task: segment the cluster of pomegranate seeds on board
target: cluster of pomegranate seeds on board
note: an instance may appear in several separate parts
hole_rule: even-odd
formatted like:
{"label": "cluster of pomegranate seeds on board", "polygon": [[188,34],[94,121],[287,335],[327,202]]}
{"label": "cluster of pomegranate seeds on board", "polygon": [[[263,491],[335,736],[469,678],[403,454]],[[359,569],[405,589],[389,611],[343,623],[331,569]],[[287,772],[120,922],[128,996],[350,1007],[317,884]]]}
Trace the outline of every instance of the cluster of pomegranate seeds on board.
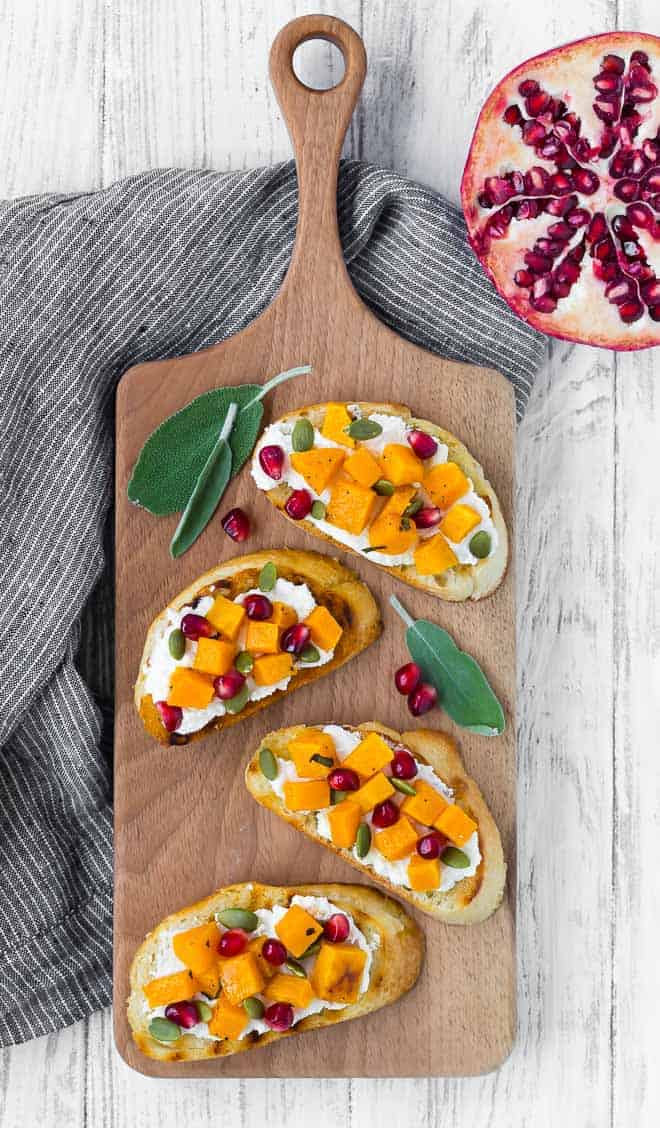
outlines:
{"label": "cluster of pomegranate seeds on board", "polygon": [[[399,693],[406,696],[409,710],[413,716],[420,716],[434,708],[437,703],[437,692],[434,686],[429,683],[422,681],[422,672],[419,666],[413,662],[409,662],[395,671],[395,685]],[[404,775],[398,778],[406,778]]]}

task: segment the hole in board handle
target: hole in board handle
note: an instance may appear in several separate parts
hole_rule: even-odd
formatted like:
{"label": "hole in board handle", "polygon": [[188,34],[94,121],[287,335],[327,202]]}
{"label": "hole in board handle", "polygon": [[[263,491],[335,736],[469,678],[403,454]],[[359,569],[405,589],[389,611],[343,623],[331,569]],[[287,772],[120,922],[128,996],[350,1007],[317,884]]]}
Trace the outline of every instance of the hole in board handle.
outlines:
{"label": "hole in board handle", "polygon": [[335,88],[341,83],[345,72],[345,63],[342,51],[335,43],[320,37],[313,37],[298,45],[293,55],[292,64],[295,75],[304,86],[311,90],[323,91]]}

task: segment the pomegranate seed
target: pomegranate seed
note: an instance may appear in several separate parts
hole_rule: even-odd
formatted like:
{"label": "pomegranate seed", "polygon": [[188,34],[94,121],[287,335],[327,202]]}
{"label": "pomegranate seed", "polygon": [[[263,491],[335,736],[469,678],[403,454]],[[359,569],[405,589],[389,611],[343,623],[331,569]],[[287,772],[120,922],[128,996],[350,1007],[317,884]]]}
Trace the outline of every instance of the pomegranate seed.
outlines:
{"label": "pomegranate seed", "polygon": [[548,235],[554,240],[560,240],[565,241],[573,237],[574,232],[572,227],[566,222],[562,220],[548,226]]}
{"label": "pomegranate seed", "polygon": [[503,115],[503,119],[509,126],[521,125],[524,119],[519,108],[516,104],[508,106]]}
{"label": "pomegranate seed", "polygon": [[183,716],[182,709],[176,706],[170,706],[166,701],[162,700],[155,703],[163,725],[168,732],[175,732],[181,724]]}
{"label": "pomegranate seed", "polygon": [[554,312],[557,306],[557,301],[549,294],[536,298],[534,297],[530,298],[530,303],[534,309],[539,312],[548,313]]}
{"label": "pomegranate seed", "polygon": [[601,212],[597,212],[593,216],[587,232],[587,240],[591,243],[598,241],[605,237],[608,231],[607,224],[604,216]]}
{"label": "pomegranate seed", "polygon": [[600,92],[608,93],[619,92],[621,88],[621,80],[620,76],[613,72],[601,72],[593,81],[595,88]]}
{"label": "pomegranate seed", "polygon": [[408,780],[414,778],[418,772],[416,760],[409,750],[404,748],[395,749],[395,754],[390,764],[390,768],[392,776],[400,780]]}
{"label": "pomegranate seed", "polygon": [[391,799],[387,799],[373,807],[372,815],[372,822],[374,826],[380,829],[389,827],[397,823],[400,817],[400,812],[398,806]]}
{"label": "pomegranate seed", "polygon": [[523,199],[516,206],[516,214],[517,218],[522,220],[536,218],[539,213],[539,203],[533,199]]}
{"label": "pomegranate seed", "polygon": [[263,1016],[264,1020],[272,1030],[281,1032],[290,1029],[293,1024],[294,1018],[293,1007],[287,1003],[272,1003],[265,1011]]}
{"label": "pomegranate seed", "polygon": [[590,170],[578,168],[573,173],[573,186],[584,195],[590,195],[598,190],[600,183],[598,176]]}
{"label": "pomegranate seed", "polygon": [[424,529],[431,528],[439,524],[442,517],[442,513],[440,509],[436,507],[431,507],[427,506],[417,511],[413,518],[415,524],[418,529]]}
{"label": "pomegranate seed", "polygon": [[508,180],[504,177],[493,177],[485,179],[485,188],[495,204],[505,204],[514,193],[512,186]]}
{"label": "pomegranate seed", "polygon": [[517,286],[528,288],[533,284],[534,276],[528,270],[518,270],[514,276],[514,281]]}
{"label": "pomegranate seed", "polygon": [[216,697],[222,700],[228,700],[234,697],[241,689],[245,683],[245,677],[237,671],[232,669],[227,674],[218,676],[214,680],[214,689]]}
{"label": "pomegranate seed", "polygon": [[636,321],[644,314],[644,308],[642,304],[636,301],[631,301],[619,306],[619,314],[622,320],[628,324]]}
{"label": "pomegranate seed", "polygon": [[559,195],[565,195],[571,192],[573,187],[571,179],[566,174],[558,172],[550,176],[550,191]]}
{"label": "pomegranate seed", "polygon": [[324,939],[331,943],[342,943],[348,938],[350,927],[348,918],[342,913],[335,913],[324,923],[323,934]]}
{"label": "pomegranate seed", "polygon": [[619,74],[623,74],[625,70],[625,63],[624,59],[617,55],[613,54],[608,54],[603,58],[601,66],[603,71],[610,71]]}
{"label": "pomegranate seed", "polygon": [[632,224],[637,227],[646,228],[652,224],[653,220],[653,216],[649,206],[644,203],[638,203],[627,206],[626,213]]}
{"label": "pomegranate seed", "polygon": [[523,141],[528,145],[535,146],[541,143],[546,138],[546,131],[544,126],[540,123],[533,120],[527,120],[524,124],[522,130]]}
{"label": "pomegranate seed", "polygon": [[219,950],[221,957],[228,958],[239,955],[246,949],[248,942],[248,935],[243,929],[237,928],[227,930],[222,934],[219,944]]}
{"label": "pomegranate seed", "polygon": [[305,489],[293,490],[285,504],[285,510],[289,517],[296,521],[305,519],[311,511],[312,505],[312,498],[309,492]]}
{"label": "pomegranate seed", "polygon": [[526,107],[531,117],[536,117],[549,107],[550,101],[550,96],[542,90],[540,90],[526,97]]}
{"label": "pomegranate seed", "polygon": [[287,952],[283,943],[276,939],[267,939],[262,946],[261,954],[266,961],[273,966],[279,966],[283,964],[287,958]]}
{"label": "pomegranate seed", "polygon": [[589,221],[590,216],[588,210],[580,208],[575,208],[567,212],[565,216],[566,223],[573,229],[586,225]]}
{"label": "pomegranate seed", "polygon": [[242,509],[235,507],[228,512],[222,520],[222,527],[226,534],[233,540],[237,542],[242,542],[249,536],[250,530],[250,524],[248,516]]}
{"label": "pomegranate seed", "polygon": [[209,637],[216,633],[214,628],[208,619],[194,613],[189,613],[183,616],[180,626],[184,635],[191,640],[196,641],[201,637]]}
{"label": "pomegranate seed", "polygon": [[631,64],[636,64],[641,66],[645,69],[648,69],[649,63],[648,55],[640,50],[636,50],[631,53]]}
{"label": "pomegranate seed", "polygon": [[327,781],[331,789],[342,791],[354,791],[358,790],[360,786],[360,782],[358,774],[353,770],[349,768],[338,767],[332,770],[327,777]]}
{"label": "pomegranate seed", "polygon": [[545,204],[544,208],[547,213],[556,216],[562,216],[577,205],[578,201],[578,197],[574,195],[568,196],[560,196],[549,199]]}
{"label": "pomegranate seed", "polygon": [[418,839],[416,846],[417,853],[423,858],[428,859],[434,859],[438,857],[447,843],[447,839],[438,832],[431,832]]}
{"label": "pomegranate seed", "polygon": [[264,472],[273,480],[277,481],[281,480],[284,463],[284,452],[283,448],[274,444],[262,447],[259,453],[259,463]]}
{"label": "pomegranate seed", "polygon": [[560,264],[555,274],[555,278],[559,281],[573,284],[578,278],[581,272],[581,268],[571,260],[567,259]]}
{"label": "pomegranate seed", "polygon": [[655,279],[655,280],[643,286],[642,287],[642,296],[645,302],[650,305],[655,305],[660,303],[660,280]]}
{"label": "pomegranate seed", "polygon": [[165,1008],[165,1017],[179,1026],[185,1029],[189,1029],[195,1026],[199,1021],[199,1017],[196,1005],[193,1002],[187,1001],[170,1004]]}
{"label": "pomegranate seed", "polygon": [[407,432],[407,440],[417,457],[423,460],[433,457],[436,453],[438,448],[437,442],[432,436],[425,432],[417,429],[414,429]]}
{"label": "pomegranate seed", "polygon": [[524,174],[525,184],[525,188],[528,193],[534,195],[543,195],[547,190],[549,179],[549,175],[543,167],[539,166],[534,166]]}
{"label": "pomegranate seed", "polygon": [[428,683],[421,683],[408,695],[408,708],[413,716],[419,716],[423,715],[432,709],[437,704],[437,692],[435,688]]}
{"label": "pomegranate seed", "polygon": [[243,602],[247,615],[251,620],[262,621],[270,619],[273,613],[273,606],[270,600],[264,595],[256,593],[248,594],[244,599]]}
{"label": "pomegranate seed", "polygon": [[299,655],[309,642],[311,635],[310,629],[304,623],[298,623],[287,629],[283,634],[281,640],[281,649],[286,652]]}
{"label": "pomegranate seed", "polygon": [[650,306],[648,311],[650,318],[654,321],[660,321],[660,304],[656,305],[651,307]]}
{"label": "pomegranate seed", "polygon": [[394,678],[396,687],[399,693],[403,695],[407,695],[418,686],[421,679],[422,673],[420,668],[415,662],[410,662],[397,669]]}
{"label": "pomegranate seed", "polygon": [[552,268],[552,260],[543,255],[534,253],[533,251],[526,251],[524,257],[524,261],[531,271],[537,274],[545,274]]}
{"label": "pomegranate seed", "polygon": [[633,179],[627,178],[622,178],[615,183],[612,190],[614,195],[623,202],[630,203],[634,202],[639,197],[639,183]]}
{"label": "pomegranate seed", "polygon": [[528,79],[523,81],[519,84],[518,91],[522,97],[528,97],[538,92],[540,88],[538,83],[534,80]]}

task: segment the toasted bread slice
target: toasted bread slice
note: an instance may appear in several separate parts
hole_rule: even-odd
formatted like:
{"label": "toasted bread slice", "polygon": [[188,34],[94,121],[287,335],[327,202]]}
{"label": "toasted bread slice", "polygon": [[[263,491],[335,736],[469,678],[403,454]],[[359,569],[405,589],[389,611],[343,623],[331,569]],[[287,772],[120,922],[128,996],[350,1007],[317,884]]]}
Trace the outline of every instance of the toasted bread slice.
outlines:
{"label": "toasted bread slice", "polygon": [[[413,564],[390,566],[373,559],[372,554],[357,551],[342,541],[319,529],[315,522],[308,518],[294,523],[305,528],[310,533],[348,552],[363,556],[376,566],[409,584],[447,601],[456,602],[481,599],[495,591],[505,575],[508,559],[508,538],[506,526],[498,499],[481,466],[462,443],[451,433],[431,422],[414,418],[408,406],[397,404],[362,402],[354,404],[364,416],[375,413],[400,417],[412,427],[417,427],[429,433],[448,448],[448,460],[456,463],[472,482],[475,492],[486,504],[497,533],[497,545],[491,556],[474,564],[460,564],[439,575],[420,575]],[[274,423],[280,423],[299,418],[308,418],[315,428],[320,428],[325,416],[327,403],[306,406],[281,417]],[[284,507],[292,489],[285,483],[281,483],[265,492],[272,504],[290,520]],[[258,459],[258,448],[253,457]]]}
{"label": "toasted bread slice", "polygon": [[[231,559],[208,571],[175,597],[153,622],[148,632],[140,664],[134,698],[136,707],[148,732],[163,744],[186,744],[214,729],[221,730],[255,714],[283,696],[332,672],[368,646],[380,636],[382,623],[378,606],[367,586],[352,572],[336,560],[316,552],[285,549],[270,549]],[[258,586],[259,573],[267,562],[274,562],[280,579],[306,583],[317,603],[326,607],[344,629],[330,661],[321,666],[297,669],[287,687],[259,700],[249,701],[241,712],[215,718],[197,731],[187,734],[169,733],[163,725],[152,697],[145,691],[146,665],[155,643],[167,621],[169,610],[179,611],[204,594],[222,594],[231,599],[242,593]]]}
{"label": "toasted bread slice", "polygon": [[395,744],[407,747],[419,761],[429,765],[454,794],[454,801],[478,823],[478,840],[481,859],[475,874],[460,880],[448,891],[418,892],[392,881],[358,858],[353,851],[339,847],[318,833],[315,812],[291,812],[274,790],[271,782],[261,773],[259,755],[262,748],[269,748],[277,758],[289,760],[288,743],[306,727],[296,726],[265,734],[258,750],[248,763],[245,775],[247,788],[257,801],[312,839],[338,855],[372,880],[431,916],[446,923],[465,925],[482,921],[492,914],[501,902],[506,878],[506,868],[499,831],[476,783],[467,775],[460,755],[452,738],[443,732],[421,729],[400,734],[373,721],[358,726],[342,725],[347,730],[361,733],[376,732]]}
{"label": "toasted bread slice", "polygon": [[[286,887],[276,887],[254,883],[244,883],[221,889],[205,899],[168,917],[149,934],[136,953],[130,971],[130,996],[128,1000],[128,1018],[135,1042],[145,1055],[164,1061],[188,1061],[227,1056],[267,1045],[282,1038],[362,1016],[393,1002],[407,992],[417,981],[424,953],[424,934],[399,904],[380,892],[361,885],[345,884],[322,884]],[[169,930],[193,928],[213,920],[216,913],[232,906],[253,910],[288,904],[295,894],[325,898],[352,917],[371,948],[372,960],[368,987],[356,1002],[337,1009],[326,1009],[303,1018],[287,1031],[252,1032],[244,1038],[215,1040],[184,1033],[175,1043],[163,1044],[149,1034],[150,1012],[143,988],[155,976],[159,947]]]}

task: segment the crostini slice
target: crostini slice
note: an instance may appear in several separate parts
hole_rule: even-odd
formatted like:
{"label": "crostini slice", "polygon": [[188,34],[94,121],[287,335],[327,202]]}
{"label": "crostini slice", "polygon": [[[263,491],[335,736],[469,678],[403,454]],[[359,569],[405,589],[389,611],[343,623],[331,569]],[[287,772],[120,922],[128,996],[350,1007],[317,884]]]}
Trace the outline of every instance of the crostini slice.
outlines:
{"label": "crostini slice", "polygon": [[354,573],[334,559],[316,552],[274,548],[232,559],[214,567],[178,594],[156,618],[148,631],[135,688],[135,705],[148,732],[163,744],[183,745],[214,729],[222,729],[256,713],[283,696],[335,670],[377,639],[383,629],[379,609],[369,589]]}
{"label": "crostini slice", "polygon": [[455,436],[430,421],[415,418],[405,405],[361,402],[313,404],[284,415],[266,428],[256,446],[250,471],[257,486],[284,515],[314,535],[364,557],[409,584],[447,601],[477,600],[492,593],[502,581],[508,561],[507,530],[498,499],[478,462]]}
{"label": "crostini slice", "polygon": [[221,889],[209,897],[164,919],[144,940],[131,965],[128,1017],[134,1041],[145,1055],[164,1061],[189,1061],[228,1056],[270,1044],[282,1038],[363,1016],[398,999],[416,983],[425,950],[422,931],[398,903],[380,892],[361,885],[327,884],[281,887],[244,883]]}
{"label": "crostini slice", "polygon": [[503,896],[506,872],[499,830],[475,782],[467,774],[453,738],[440,731],[421,729],[400,734],[375,722],[356,726],[334,724],[290,727],[267,734],[246,768],[246,786],[256,801],[343,859],[374,881],[429,915],[449,924],[468,925],[484,920],[496,910]]}

